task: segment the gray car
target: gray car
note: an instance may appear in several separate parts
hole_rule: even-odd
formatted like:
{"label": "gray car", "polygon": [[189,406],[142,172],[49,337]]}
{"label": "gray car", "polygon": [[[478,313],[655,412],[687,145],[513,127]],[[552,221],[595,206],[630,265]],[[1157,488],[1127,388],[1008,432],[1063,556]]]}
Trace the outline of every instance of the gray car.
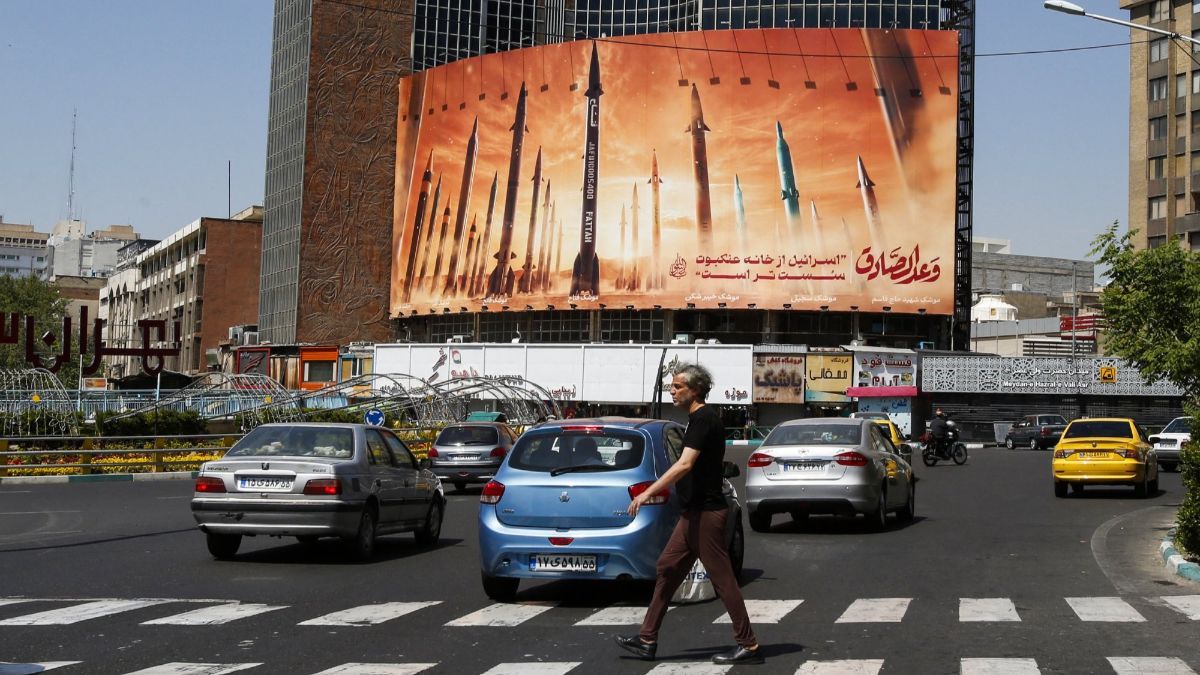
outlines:
{"label": "gray car", "polygon": [[325,535],[345,539],[356,559],[369,559],[374,552],[376,536],[412,531],[419,543],[430,545],[439,540],[446,500],[439,480],[427,467],[427,460],[418,462],[401,440],[386,428],[355,424],[312,424],[269,424],[255,428],[234,445],[222,459],[204,463],[198,475],[191,507],[195,520],[206,535],[210,553],[221,560],[235,556],[243,536],[294,536],[302,542],[313,542]]}
{"label": "gray car", "polygon": [[431,470],[442,480],[453,484],[461,492],[469,484],[485,484],[494,477],[504,458],[515,443],[517,435],[507,424],[496,422],[464,422],[447,426],[440,432],[428,454]]}
{"label": "gray car", "polygon": [[901,521],[912,521],[915,511],[915,478],[911,467],[873,421],[867,419],[807,418],[787,422],[776,426],[748,461],[746,476],[746,502],[749,523],[754,531],[763,532],[770,530],[772,516],[781,513],[789,514],[793,520],[800,521],[812,514],[864,514],[873,529],[882,530],[887,527],[887,513],[895,512]]}

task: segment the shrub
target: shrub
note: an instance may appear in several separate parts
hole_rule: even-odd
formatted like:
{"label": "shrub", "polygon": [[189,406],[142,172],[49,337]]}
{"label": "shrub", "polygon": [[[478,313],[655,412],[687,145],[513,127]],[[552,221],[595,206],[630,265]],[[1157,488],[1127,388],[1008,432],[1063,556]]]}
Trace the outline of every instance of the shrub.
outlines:
{"label": "shrub", "polygon": [[1192,440],[1182,447],[1180,455],[1180,464],[1183,484],[1185,491],[1184,497],[1177,513],[1177,527],[1175,537],[1176,546],[1186,552],[1194,559],[1200,555],[1200,409],[1192,410],[1191,420]]}
{"label": "shrub", "polygon": [[96,429],[97,435],[110,436],[189,435],[203,434],[207,433],[207,424],[196,411],[183,411],[162,410],[152,413],[142,413],[118,419],[109,419],[107,415],[97,414]]}

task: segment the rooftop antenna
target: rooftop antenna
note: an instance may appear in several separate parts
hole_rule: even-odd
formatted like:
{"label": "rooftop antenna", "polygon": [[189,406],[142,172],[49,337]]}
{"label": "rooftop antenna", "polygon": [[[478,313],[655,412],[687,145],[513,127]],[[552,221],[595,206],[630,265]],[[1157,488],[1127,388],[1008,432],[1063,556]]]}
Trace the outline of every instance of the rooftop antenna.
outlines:
{"label": "rooftop antenna", "polygon": [[75,164],[76,142],[76,130],[77,108],[73,109],[72,128],[71,155],[69,173],[68,209],[67,220],[75,220],[74,201],[74,180]]}

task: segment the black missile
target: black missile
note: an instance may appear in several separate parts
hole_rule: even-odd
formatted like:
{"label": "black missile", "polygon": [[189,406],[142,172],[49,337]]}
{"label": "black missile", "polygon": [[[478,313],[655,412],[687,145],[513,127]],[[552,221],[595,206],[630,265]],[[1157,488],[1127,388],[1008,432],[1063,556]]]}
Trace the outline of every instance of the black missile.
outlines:
{"label": "black missile", "polygon": [[521,156],[525,131],[527,90],[523,81],[517,103],[514,124],[511,129],[513,133],[506,193],[499,250],[495,255],[497,264],[488,278],[487,296],[511,296],[515,275],[510,266],[510,260],[516,257],[511,248],[520,177]]}
{"label": "black missile", "polygon": [[585,93],[587,101],[585,108],[585,143],[583,159],[583,202],[580,232],[580,248],[573,266],[572,279],[569,296],[588,294],[594,297],[599,295],[599,263],[596,251],[596,229],[598,193],[600,110],[600,97],[603,93],[600,80],[600,68],[596,44],[593,40],[589,77],[589,85]]}

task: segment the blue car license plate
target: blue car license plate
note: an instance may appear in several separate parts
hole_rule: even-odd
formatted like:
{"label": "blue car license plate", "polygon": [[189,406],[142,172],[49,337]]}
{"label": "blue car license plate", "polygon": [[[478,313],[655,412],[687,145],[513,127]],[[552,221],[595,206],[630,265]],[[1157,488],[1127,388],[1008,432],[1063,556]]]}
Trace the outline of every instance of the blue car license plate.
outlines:
{"label": "blue car license plate", "polygon": [[597,572],[596,556],[592,555],[535,554],[529,557],[529,568],[531,572],[559,572],[563,571],[586,572]]}

